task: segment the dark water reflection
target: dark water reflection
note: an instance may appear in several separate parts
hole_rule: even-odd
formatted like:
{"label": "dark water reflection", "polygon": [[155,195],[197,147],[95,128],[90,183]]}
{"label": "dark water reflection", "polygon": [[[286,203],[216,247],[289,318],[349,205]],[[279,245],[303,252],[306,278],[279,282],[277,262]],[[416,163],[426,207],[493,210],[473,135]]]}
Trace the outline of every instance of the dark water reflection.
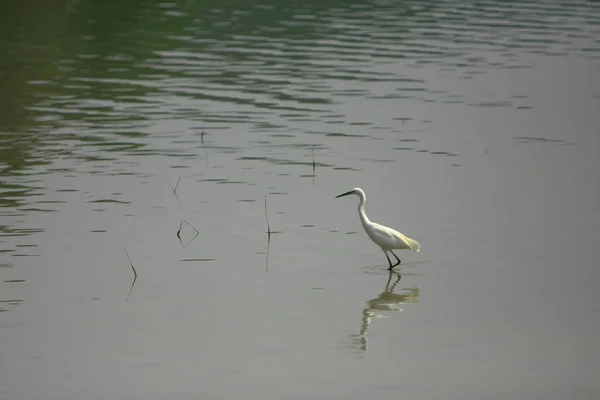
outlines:
{"label": "dark water reflection", "polygon": [[[429,64],[435,64],[439,76],[450,74],[469,79],[492,69],[530,68],[523,56],[527,53],[598,58],[599,47],[594,35],[598,25],[597,4],[586,2],[524,4],[494,1],[460,5],[455,2],[315,2],[258,4],[250,2],[232,5],[223,3],[83,1],[66,3],[63,9],[43,19],[23,8],[18,22],[5,13],[3,87],[9,88],[3,97],[4,127],[84,128],[91,137],[108,126],[116,138],[139,134],[153,119],[185,119],[192,123],[245,124],[266,129],[287,128],[293,120],[312,121],[339,115],[337,105],[347,102],[349,97],[409,98],[424,101],[461,101],[461,94],[441,90],[418,73]],[[514,98],[472,103],[487,106],[518,106]],[[395,68],[398,58],[404,63],[402,70]],[[352,122],[340,119],[339,124]]]}
{"label": "dark water reflection", "polygon": [[[600,55],[598,4],[590,2],[530,3],[499,1],[460,4],[454,1],[368,2],[271,2],[177,2],[63,1],[49,13],[42,2],[15,3],[2,15],[0,49],[4,55],[0,65],[0,130],[2,134],[0,157],[3,167],[2,203],[11,208],[28,203],[26,199],[37,192],[36,185],[8,177],[43,173],[88,172],[90,163],[98,173],[138,174],[136,156],[196,157],[200,144],[193,133],[205,127],[215,140],[225,134],[243,135],[247,145],[266,153],[269,145],[287,146],[293,138],[295,148],[316,145],[327,151],[332,144],[320,137],[339,138],[393,136],[409,134],[415,142],[426,121],[411,121],[410,114],[391,111],[385,120],[361,112],[359,121],[348,107],[356,99],[377,99],[388,102],[400,99],[427,103],[438,102],[480,107],[528,107],[528,96],[521,93],[490,94],[488,99],[468,99],[458,90],[444,88],[443,79],[474,79],[496,69],[532,68],[531,55],[598,59]],[[407,126],[394,128],[396,120],[408,121]],[[56,166],[58,160],[67,161],[68,167]],[[285,152],[301,159],[300,152]],[[412,151],[414,146],[398,148]],[[304,163],[294,159],[283,162]]]}

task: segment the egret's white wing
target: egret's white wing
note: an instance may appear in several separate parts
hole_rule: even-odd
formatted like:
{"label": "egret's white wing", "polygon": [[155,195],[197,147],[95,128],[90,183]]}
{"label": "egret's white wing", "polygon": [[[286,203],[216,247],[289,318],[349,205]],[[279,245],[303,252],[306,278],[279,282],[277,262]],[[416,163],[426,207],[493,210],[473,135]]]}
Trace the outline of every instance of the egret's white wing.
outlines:
{"label": "egret's white wing", "polygon": [[393,229],[376,223],[372,223],[371,228],[371,232],[367,231],[370,237],[376,244],[389,249],[407,249],[416,252],[420,252],[420,243]]}

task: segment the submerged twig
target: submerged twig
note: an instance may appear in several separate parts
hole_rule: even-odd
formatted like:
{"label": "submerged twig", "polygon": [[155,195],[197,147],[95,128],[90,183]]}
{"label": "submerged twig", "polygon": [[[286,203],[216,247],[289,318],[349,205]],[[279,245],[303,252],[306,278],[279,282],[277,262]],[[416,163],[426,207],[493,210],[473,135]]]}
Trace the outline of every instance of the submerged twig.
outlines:
{"label": "submerged twig", "polygon": [[135,268],[130,258],[126,249],[124,249],[124,251],[129,261],[134,274],[134,278],[131,284],[131,285],[127,298],[126,302],[128,302],[128,300],[132,291],[134,285],[136,281],[138,276]]}
{"label": "submerged twig", "polygon": [[199,231],[193,226],[188,222],[185,220],[181,221],[184,222],[196,232],[196,235],[200,234],[199,233]]}
{"label": "submerged twig", "polygon": [[[180,243],[182,247],[186,247],[190,245],[195,239],[199,234],[199,232],[195,227],[185,220],[181,220],[179,229],[177,232],[177,236],[180,241]],[[195,231],[195,234],[189,242],[185,245],[183,243],[181,237],[181,232],[183,224],[184,223],[189,226],[189,227]]]}
{"label": "submerged twig", "polygon": [[265,215],[267,224],[268,232],[267,230],[268,236],[269,240],[270,239],[271,233],[270,226],[268,218],[267,205],[267,194],[265,194]]}

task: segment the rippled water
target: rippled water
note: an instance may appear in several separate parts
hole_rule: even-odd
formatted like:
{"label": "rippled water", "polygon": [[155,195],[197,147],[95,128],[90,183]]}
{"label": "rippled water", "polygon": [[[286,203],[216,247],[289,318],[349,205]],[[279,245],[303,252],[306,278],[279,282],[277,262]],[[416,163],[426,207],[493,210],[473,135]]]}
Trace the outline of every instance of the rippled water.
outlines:
{"label": "rippled water", "polygon": [[[0,278],[0,398],[171,398],[175,397],[354,398],[596,398],[600,392],[596,377],[600,364],[598,303],[594,284],[600,280],[594,249],[599,237],[600,193],[597,183],[600,116],[600,6],[594,2],[431,1],[217,2],[61,1],[48,5],[40,0],[3,6],[0,20]],[[333,198],[358,185],[369,195],[368,212],[372,219],[398,228],[421,242],[422,253],[400,255],[404,263],[396,275],[387,273],[382,252],[366,239],[356,215],[356,198]]]}

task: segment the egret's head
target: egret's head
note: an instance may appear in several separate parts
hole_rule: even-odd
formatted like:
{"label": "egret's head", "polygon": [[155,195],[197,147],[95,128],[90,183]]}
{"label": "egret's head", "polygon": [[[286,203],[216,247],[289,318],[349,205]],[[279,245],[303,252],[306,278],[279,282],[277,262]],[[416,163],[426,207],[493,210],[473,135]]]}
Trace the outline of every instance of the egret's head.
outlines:
{"label": "egret's head", "polygon": [[364,192],[359,188],[355,188],[345,193],[341,194],[335,197],[337,198],[349,195],[356,195],[360,197],[362,193],[363,197],[364,196]]}

